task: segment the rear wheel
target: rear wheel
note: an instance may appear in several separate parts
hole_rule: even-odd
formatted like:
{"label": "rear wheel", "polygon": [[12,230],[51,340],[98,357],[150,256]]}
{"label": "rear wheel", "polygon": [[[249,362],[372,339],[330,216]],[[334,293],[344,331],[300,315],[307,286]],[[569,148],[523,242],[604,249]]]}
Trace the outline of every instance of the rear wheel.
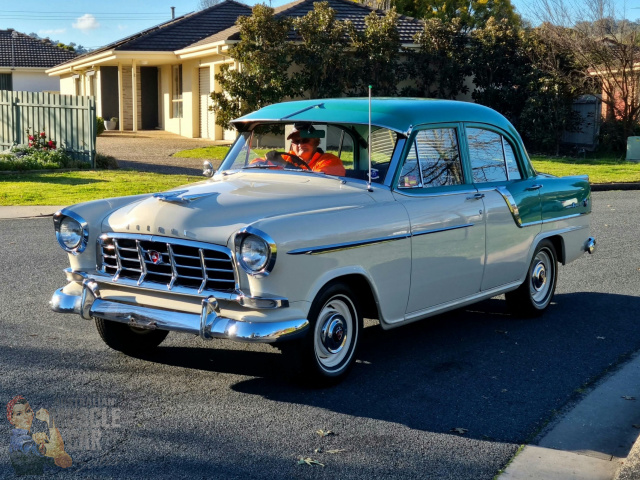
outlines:
{"label": "rear wheel", "polygon": [[147,353],[157,347],[165,339],[169,332],[165,330],[152,330],[133,327],[123,323],[115,322],[99,318],[94,318],[99,335],[106,344],[113,349],[129,354],[136,354]]}
{"label": "rear wheel", "polygon": [[347,285],[339,283],[326,286],[322,289],[312,304],[309,314],[310,330],[302,341],[289,345],[283,345],[284,351],[299,369],[305,381],[319,386],[338,383],[346,377],[353,364],[362,329],[362,317],[356,297]]}
{"label": "rear wheel", "polygon": [[537,316],[542,314],[550,304],[555,291],[557,280],[557,257],[555,249],[552,243],[548,240],[543,240],[537,246],[527,273],[527,277],[521,286],[517,289],[506,294],[506,300],[511,311],[515,313],[527,316]]}

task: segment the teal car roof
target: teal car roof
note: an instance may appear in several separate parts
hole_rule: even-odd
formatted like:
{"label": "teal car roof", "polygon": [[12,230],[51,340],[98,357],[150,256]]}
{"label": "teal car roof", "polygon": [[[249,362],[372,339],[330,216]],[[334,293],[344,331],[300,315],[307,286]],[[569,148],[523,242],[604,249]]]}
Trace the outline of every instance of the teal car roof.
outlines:
{"label": "teal car roof", "polygon": [[[516,132],[508,120],[496,111],[478,104],[460,101],[414,98],[372,98],[371,124],[405,134],[417,125],[429,123],[468,122],[492,124],[510,132]],[[369,124],[369,98],[339,98],[337,99],[323,99],[286,102],[270,105],[232,121],[238,130],[247,130],[253,122],[277,122],[282,123],[305,122],[349,124]]]}

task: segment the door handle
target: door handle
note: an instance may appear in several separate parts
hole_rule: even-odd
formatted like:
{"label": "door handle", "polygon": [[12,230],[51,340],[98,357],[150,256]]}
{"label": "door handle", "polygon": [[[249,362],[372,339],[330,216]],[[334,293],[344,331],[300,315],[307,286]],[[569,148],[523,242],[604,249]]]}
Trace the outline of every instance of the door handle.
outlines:
{"label": "door handle", "polygon": [[528,191],[534,191],[540,189],[544,185],[538,184],[534,185],[532,185],[532,186],[525,189]]}
{"label": "door handle", "polygon": [[472,196],[466,197],[467,200],[479,200],[485,197],[485,194],[481,193],[477,193]]}

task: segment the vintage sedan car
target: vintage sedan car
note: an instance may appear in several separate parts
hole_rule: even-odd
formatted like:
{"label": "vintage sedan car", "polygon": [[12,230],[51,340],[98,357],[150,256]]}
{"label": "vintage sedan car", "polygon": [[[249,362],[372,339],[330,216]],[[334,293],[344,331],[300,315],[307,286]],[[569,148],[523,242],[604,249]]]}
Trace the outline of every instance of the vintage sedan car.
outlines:
{"label": "vintage sedan car", "polygon": [[[389,329],[502,294],[517,315],[540,315],[549,305],[555,292],[558,262],[565,264],[596,248],[589,231],[591,193],[587,176],[557,178],[536,172],[514,127],[499,113],[477,104],[440,100],[378,99],[336,99],[297,101],[271,105],[234,121],[239,136],[216,173],[204,181],[166,192],[88,202],[63,209],[53,216],[57,240],[69,255],[68,284],[54,293],[50,306],[57,312],[75,313],[95,322],[102,339],[113,349],[135,354],[158,346],[170,331],[192,333],[207,339],[276,343],[292,358],[292,364],[320,383],[343,379],[354,362],[365,318],[378,319],[383,329]],[[314,148],[316,157],[305,161],[289,150],[304,144]],[[314,168],[319,155],[335,168]]]}

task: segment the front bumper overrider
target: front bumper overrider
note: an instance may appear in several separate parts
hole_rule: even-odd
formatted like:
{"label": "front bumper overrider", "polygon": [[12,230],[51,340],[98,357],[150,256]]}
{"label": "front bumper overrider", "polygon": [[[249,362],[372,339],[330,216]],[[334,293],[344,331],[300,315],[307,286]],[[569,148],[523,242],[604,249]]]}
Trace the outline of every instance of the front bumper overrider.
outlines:
{"label": "front bumper overrider", "polygon": [[80,295],[65,293],[64,288],[59,289],[53,294],[50,304],[53,311],[60,313],[76,313],[89,320],[95,317],[126,324],[138,328],[167,330],[195,334],[204,339],[227,339],[242,342],[273,343],[278,341],[294,339],[305,334],[309,324],[307,319],[277,321],[273,322],[249,322],[227,318],[220,315],[218,300],[212,296],[202,299],[201,314],[159,309],[143,306],[123,303],[102,299],[98,283],[86,278],[82,283],[82,291]]}

